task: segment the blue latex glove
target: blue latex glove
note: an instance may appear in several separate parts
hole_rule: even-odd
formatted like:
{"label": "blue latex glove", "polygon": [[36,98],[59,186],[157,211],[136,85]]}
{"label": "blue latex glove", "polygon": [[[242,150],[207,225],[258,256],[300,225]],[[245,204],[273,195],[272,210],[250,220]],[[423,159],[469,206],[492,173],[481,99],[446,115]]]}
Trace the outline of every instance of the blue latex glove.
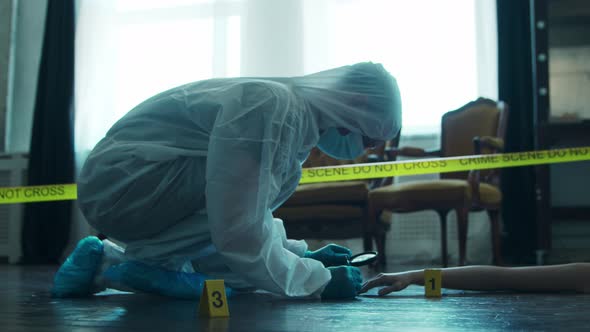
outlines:
{"label": "blue latex glove", "polygon": [[[129,261],[124,263],[112,266],[103,273],[104,277],[111,281],[116,282],[139,291],[148,293],[185,299],[199,299],[202,293],[204,286],[204,280],[213,279],[199,272],[191,273],[172,271],[156,267],[133,261]],[[225,289],[227,298],[233,294],[233,290],[226,286]]]}
{"label": "blue latex glove", "polygon": [[332,277],[320,296],[324,299],[350,299],[356,297],[361,288],[363,282],[361,272],[357,267],[347,266],[340,266],[336,267],[328,267]]}
{"label": "blue latex glove", "polygon": [[307,251],[304,255],[305,258],[311,258],[322,262],[325,267],[345,265],[349,265],[349,260],[352,254],[349,249],[335,244],[329,244],[315,251]]}

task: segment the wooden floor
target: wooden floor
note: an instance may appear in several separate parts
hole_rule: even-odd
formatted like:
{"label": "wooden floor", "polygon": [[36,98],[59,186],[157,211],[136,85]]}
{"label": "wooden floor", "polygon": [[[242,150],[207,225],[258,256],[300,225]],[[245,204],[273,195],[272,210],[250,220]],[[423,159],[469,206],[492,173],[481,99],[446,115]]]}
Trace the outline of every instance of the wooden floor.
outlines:
{"label": "wooden floor", "polygon": [[423,288],[415,286],[388,297],[363,296],[351,301],[330,302],[314,301],[287,301],[260,294],[241,295],[230,299],[230,317],[226,319],[208,319],[200,317],[196,314],[198,303],[137,294],[110,293],[85,299],[53,299],[47,296],[56,267],[0,265],[0,331],[156,331],[160,332],[189,331],[364,331],[370,332],[402,330],[470,331],[479,330],[558,330],[566,331],[590,329],[590,295],[566,294],[521,294],[464,292],[444,290],[442,299],[426,299],[423,295]]}

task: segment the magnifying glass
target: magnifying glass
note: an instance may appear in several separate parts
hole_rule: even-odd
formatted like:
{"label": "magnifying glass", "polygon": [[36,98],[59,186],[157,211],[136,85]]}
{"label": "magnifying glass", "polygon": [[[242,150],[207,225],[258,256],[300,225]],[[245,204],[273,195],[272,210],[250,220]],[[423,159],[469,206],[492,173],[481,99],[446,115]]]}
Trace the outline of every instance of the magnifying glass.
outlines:
{"label": "magnifying glass", "polygon": [[374,251],[367,251],[369,252],[365,252],[354,255],[349,259],[349,265],[354,266],[361,266],[368,265],[376,261],[376,260],[378,256],[378,252]]}

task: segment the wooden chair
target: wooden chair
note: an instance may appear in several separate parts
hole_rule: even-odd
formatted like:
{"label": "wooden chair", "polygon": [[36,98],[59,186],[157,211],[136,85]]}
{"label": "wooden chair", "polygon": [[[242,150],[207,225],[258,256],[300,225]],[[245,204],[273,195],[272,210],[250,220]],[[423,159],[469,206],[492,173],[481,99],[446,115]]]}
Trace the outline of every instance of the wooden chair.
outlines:
{"label": "wooden chair", "polygon": [[[441,232],[442,262],[445,268],[448,264],[447,249],[447,215],[452,209],[457,213],[459,246],[459,265],[465,265],[468,212],[485,210],[490,217],[494,264],[501,264],[500,237],[501,233],[499,217],[502,195],[499,186],[499,176],[495,170],[439,174],[441,179],[428,181],[417,181],[386,186],[372,190],[369,194],[369,217],[375,225],[377,249],[381,252],[379,264],[385,266],[385,236],[390,227],[388,223],[379,221],[380,214],[385,211],[401,213],[429,210],[435,210],[440,218]],[[441,146],[439,150],[431,151],[411,147],[393,148],[386,151],[391,161],[399,156],[420,157],[450,157],[502,151],[504,143],[503,139],[508,115],[507,107],[504,103],[480,98],[442,116]]]}
{"label": "wooden chair", "polygon": [[[391,179],[379,179],[368,181],[351,181],[305,184],[299,185],[294,193],[283,205],[273,212],[274,216],[282,219],[289,238],[302,239],[316,239],[321,240],[363,238],[364,250],[372,250],[375,229],[368,218],[367,202],[369,190],[390,183]],[[383,161],[385,149],[396,148],[399,141],[399,135],[396,140],[387,142],[386,145],[373,150],[368,149],[364,155],[353,161],[347,160],[336,160],[326,155],[315,147],[302,167],[317,167]]]}

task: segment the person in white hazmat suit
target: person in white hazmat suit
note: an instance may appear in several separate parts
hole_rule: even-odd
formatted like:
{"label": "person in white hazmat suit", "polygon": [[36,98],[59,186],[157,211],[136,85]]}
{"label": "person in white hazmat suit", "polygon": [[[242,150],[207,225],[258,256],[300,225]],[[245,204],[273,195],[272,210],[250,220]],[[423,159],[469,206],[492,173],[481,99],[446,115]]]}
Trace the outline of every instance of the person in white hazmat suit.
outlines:
{"label": "person in white hazmat suit", "polygon": [[91,237],[83,238],[55,275],[52,294],[57,297],[90,295],[107,287],[135,290],[179,297],[198,297],[197,284],[208,278],[224,279],[228,290],[259,289],[289,297],[353,298],[361,288],[362,278],[358,269],[347,265],[351,250],[332,244],[315,251],[308,251],[306,242],[288,239],[281,220],[273,217],[272,212],[294,192],[301,176],[301,167],[314,145],[330,156],[341,159],[354,159],[366,149],[398,136],[401,126],[401,100],[396,80],[379,64],[364,62],[299,77],[283,78],[235,78],[211,79],[187,84],[161,93],[139,104],[116,123],[95,147],[84,164],[78,183],[78,201],[82,212],[92,226],[116,242],[123,243],[125,250],[110,241]]}

